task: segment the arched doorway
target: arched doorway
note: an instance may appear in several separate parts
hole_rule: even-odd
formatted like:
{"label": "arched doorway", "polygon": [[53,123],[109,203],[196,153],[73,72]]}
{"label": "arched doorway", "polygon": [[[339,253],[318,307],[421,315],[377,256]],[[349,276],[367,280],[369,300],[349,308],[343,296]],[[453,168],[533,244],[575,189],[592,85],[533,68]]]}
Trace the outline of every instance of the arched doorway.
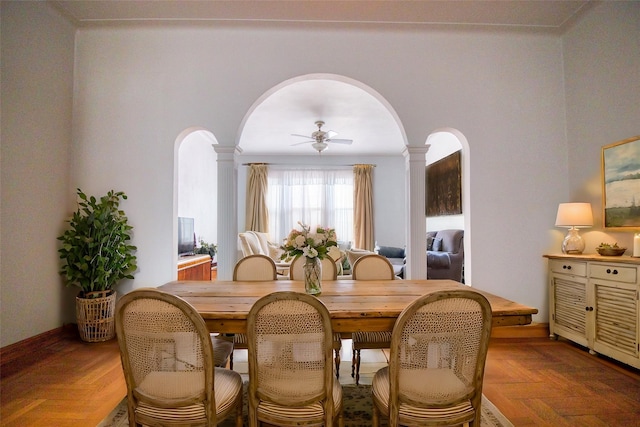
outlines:
{"label": "arched doorway", "polygon": [[174,255],[177,259],[177,217],[193,218],[195,238],[198,245],[202,242],[209,244],[217,244],[217,169],[216,154],[212,146],[217,141],[210,131],[200,128],[189,128],[182,132],[176,140],[174,163],[174,245]]}
{"label": "arched doorway", "polygon": [[464,229],[464,278],[467,285],[471,284],[471,237],[470,216],[471,212],[470,203],[470,149],[466,138],[459,130],[452,128],[440,128],[432,132],[426,140],[429,147],[426,158],[427,166],[460,150],[461,162],[461,177],[460,184],[462,213],[438,216],[426,217],[426,231],[432,231],[447,229]]}

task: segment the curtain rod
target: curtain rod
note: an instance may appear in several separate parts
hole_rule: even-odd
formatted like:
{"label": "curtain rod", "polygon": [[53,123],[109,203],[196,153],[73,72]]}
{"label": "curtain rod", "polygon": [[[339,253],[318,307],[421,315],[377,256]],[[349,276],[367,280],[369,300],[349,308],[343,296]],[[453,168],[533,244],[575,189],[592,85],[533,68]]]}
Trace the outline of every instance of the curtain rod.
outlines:
{"label": "curtain rod", "polygon": [[291,163],[293,164],[285,163],[270,163],[255,162],[251,163],[243,163],[242,166],[259,165],[285,166],[304,167],[321,167],[325,166],[332,167],[351,167],[359,165],[366,165],[374,167],[378,166],[375,164],[349,164],[345,165],[335,164],[328,165],[316,164],[312,165],[308,164],[307,165],[303,164],[299,164]]}

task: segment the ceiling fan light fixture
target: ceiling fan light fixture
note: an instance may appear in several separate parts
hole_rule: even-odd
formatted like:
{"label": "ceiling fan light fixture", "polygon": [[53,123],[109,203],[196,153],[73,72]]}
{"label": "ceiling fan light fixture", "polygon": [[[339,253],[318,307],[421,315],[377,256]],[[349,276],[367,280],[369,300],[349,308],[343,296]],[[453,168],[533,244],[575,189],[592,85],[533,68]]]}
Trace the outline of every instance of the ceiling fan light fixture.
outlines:
{"label": "ceiling fan light fixture", "polygon": [[328,148],[328,144],[324,142],[316,142],[312,144],[312,147],[320,153]]}

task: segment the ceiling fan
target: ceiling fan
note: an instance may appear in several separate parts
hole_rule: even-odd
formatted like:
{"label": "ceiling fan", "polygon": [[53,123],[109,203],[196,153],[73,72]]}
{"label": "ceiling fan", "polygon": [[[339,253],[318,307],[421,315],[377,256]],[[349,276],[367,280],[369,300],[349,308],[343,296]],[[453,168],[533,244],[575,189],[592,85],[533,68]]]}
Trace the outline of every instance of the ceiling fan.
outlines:
{"label": "ceiling fan", "polygon": [[292,144],[292,146],[310,143],[314,149],[320,153],[328,148],[329,143],[336,143],[350,145],[353,141],[349,139],[337,139],[333,137],[337,135],[337,133],[331,130],[326,132],[321,129],[325,122],[320,120],[315,122],[315,124],[318,128],[318,130],[313,132],[311,136],[295,134],[291,136],[306,138],[310,140]]}

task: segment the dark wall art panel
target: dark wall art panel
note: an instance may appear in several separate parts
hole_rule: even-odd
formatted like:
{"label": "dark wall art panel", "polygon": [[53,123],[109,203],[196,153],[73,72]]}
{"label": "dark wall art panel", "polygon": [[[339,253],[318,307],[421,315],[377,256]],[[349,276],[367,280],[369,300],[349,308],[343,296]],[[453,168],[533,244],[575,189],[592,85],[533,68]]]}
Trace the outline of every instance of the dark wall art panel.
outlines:
{"label": "dark wall art panel", "polygon": [[461,189],[461,150],[454,153],[427,166],[426,171],[426,216],[438,216],[462,214]]}

